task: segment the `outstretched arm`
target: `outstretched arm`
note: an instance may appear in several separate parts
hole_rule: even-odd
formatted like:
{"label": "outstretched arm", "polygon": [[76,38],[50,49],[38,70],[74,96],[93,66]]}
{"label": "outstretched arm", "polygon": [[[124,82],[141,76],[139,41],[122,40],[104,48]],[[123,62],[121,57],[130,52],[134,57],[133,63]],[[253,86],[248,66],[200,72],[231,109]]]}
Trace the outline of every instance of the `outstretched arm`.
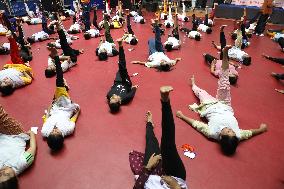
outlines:
{"label": "outstretched arm", "polygon": [[209,129],[208,125],[200,121],[195,120],[185,116],[181,111],[178,111],[176,114],[176,116],[190,125],[205,136],[209,138],[210,137],[209,134]]}
{"label": "outstretched arm", "polygon": [[28,133],[30,136],[30,142],[28,150],[25,152],[29,152],[32,156],[35,156],[36,152],[37,145],[36,144],[36,140],[35,133],[34,133],[31,131],[28,132]]}
{"label": "outstretched arm", "polygon": [[245,130],[241,130],[241,139],[239,140],[243,140],[248,139],[252,137],[263,133],[267,131],[267,125],[263,123],[262,123],[259,128],[255,129]]}

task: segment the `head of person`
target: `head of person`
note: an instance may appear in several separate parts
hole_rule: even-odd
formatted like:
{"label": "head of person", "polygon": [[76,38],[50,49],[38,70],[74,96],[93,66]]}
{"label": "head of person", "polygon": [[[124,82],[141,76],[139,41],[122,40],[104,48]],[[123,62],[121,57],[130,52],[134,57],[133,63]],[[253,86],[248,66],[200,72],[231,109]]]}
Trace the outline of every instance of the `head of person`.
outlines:
{"label": "head of person", "polygon": [[114,56],[116,56],[120,53],[114,48],[112,48],[112,55]]}
{"label": "head of person", "polygon": [[173,43],[172,42],[168,42],[165,46],[165,48],[168,52],[172,50],[173,48]]}
{"label": "head of person", "polygon": [[162,60],[159,68],[161,71],[165,71],[166,72],[171,70],[171,65],[167,62],[163,60]]}
{"label": "head of person", "polygon": [[195,39],[196,41],[200,41],[201,39],[201,37],[198,33],[196,36],[195,34]]}
{"label": "head of person", "polygon": [[27,41],[31,44],[35,43],[35,38],[33,37],[27,37]]}
{"label": "head of person", "polygon": [[114,113],[118,112],[120,109],[121,101],[121,97],[115,94],[113,94],[109,100],[109,103],[108,104],[111,112]]}
{"label": "head of person", "polygon": [[235,40],[236,40],[238,35],[236,35],[238,34],[234,32],[231,36],[232,39]]}
{"label": "head of person", "polygon": [[190,19],[186,16],[185,18],[184,16],[184,22],[188,22],[189,20]]}
{"label": "head of person", "polygon": [[9,54],[9,50],[8,50],[5,48],[1,46],[0,49],[0,54]]}
{"label": "head of person", "polygon": [[50,30],[54,31],[55,29],[54,25],[50,25],[49,28]]}
{"label": "head of person", "polygon": [[246,55],[246,56],[243,57],[243,59],[242,63],[247,66],[249,66],[251,63],[251,57]]}
{"label": "head of person", "polygon": [[13,86],[13,81],[9,78],[8,77],[4,78],[1,82],[0,80],[0,90],[4,96],[6,96],[12,94],[14,91],[15,90]]}
{"label": "head of person", "polygon": [[62,135],[61,131],[59,129],[55,128],[54,128],[47,138],[47,143],[50,149],[54,151],[58,151],[58,150],[62,149],[64,141],[64,137]]}
{"label": "head of person", "polygon": [[237,75],[231,74],[229,76],[229,81],[231,85],[235,85],[237,83],[238,77]]}
{"label": "head of person", "polygon": [[239,143],[239,139],[236,137],[236,133],[231,129],[227,127],[226,127],[224,128],[223,128],[220,134],[220,138],[219,143],[224,154],[227,155],[232,155],[234,154]]}
{"label": "head of person", "polygon": [[106,49],[102,49],[100,53],[98,53],[98,57],[100,61],[103,61],[108,59],[108,57]]}
{"label": "head of person", "polygon": [[207,34],[211,34],[212,32],[212,28],[210,27],[208,27],[206,31]]}
{"label": "head of person", "polygon": [[4,168],[0,169],[0,188],[3,189],[17,189],[18,187],[18,180],[16,176],[15,172],[12,168],[8,167],[2,167]]}
{"label": "head of person", "polygon": [[138,44],[138,40],[134,37],[130,40],[130,45],[137,45]]}
{"label": "head of person", "polygon": [[47,43],[47,48],[52,48],[56,47],[55,42],[51,42]]}
{"label": "head of person", "polygon": [[86,41],[87,40],[91,39],[91,34],[89,33],[84,33],[84,37]]}
{"label": "head of person", "polygon": [[50,78],[56,75],[56,70],[55,66],[52,65],[48,66],[45,70],[45,74],[46,78]]}
{"label": "head of person", "polygon": [[145,24],[145,20],[143,19],[141,19],[140,22],[140,24]]}
{"label": "head of person", "polygon": [[168,22],[166,25],[166,28],[170,28],[171,26],[170,22],[169,24]]}

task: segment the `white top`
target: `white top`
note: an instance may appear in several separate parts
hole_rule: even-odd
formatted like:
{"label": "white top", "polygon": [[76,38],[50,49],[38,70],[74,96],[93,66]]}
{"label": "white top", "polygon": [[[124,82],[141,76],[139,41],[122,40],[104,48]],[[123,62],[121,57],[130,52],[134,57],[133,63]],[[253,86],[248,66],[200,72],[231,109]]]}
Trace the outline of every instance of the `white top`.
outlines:
{"label": "white top", "polygon": [[206,32],[209,27],[203,24],[201,24],[198,26],[198,30],[204,32]]}
{"label": "white top", "polygon": [[170,59],[162,52],[156,52],[154,53],[148,57],[148,62],[144,65],[147,67],[152,68],[150,67],[155,67],[160,66],[160,65],[162,61],[169,64],[174,64],[175,62],[175,61]]}
{"label": "white top", "polygon": [[42,23],[42,19],[40,18],[31,18],[31,22],[30,20],[31,24],[38,24]]}
{"label": "white top", "polygon": [[238,125],[238,123],[235,117],[234,116],[234,112],[232,108],[232,107],[220,102],[216,102],[218,103],[209,106],[205,111],[200,114],[201,117],[205,117],[208,121],[209,131],[209,136],[214,139],[219,140],[220,133],[222,129],[226,127],[230,128],[236,133],[236,137],[240,139],[240,129]]}
{"label": "white top", "polygon": [[115,44],[114,43],[110,43],[106,41],[105,42],[101,44],[99,48],[98,53],[101,53],[103,50],[106,51],[108,56],[113,56],[112,51],[113,47],[115,47]]}
{"label": "white top", "polygon": [[133,21],[137,23],[141,23],[139,22],[144,19],[143,16],[138,15],[134,16],[134,17]]}
{"label": "white top", "polygon": [[[62,71],[65,72],[70,68],[76,65],[76,63],[73,63],[71,60],[70,62],[67,60],[63,60],[65,61],[61,62]],[[48,66],[55,66],[55,60],[50,57],[48,57]]]}
{"label": "white top", "polygon": [[174,26],[174,22],[171,20],[167,19],[166,21],[165,19],[164,25],[167,26],[165,25],[170,24],[170,27],[173,27]]}
{"label": "white top", "polygon": [[[65,9],[67,10],[63,10],[71,16],[75,16],[75,12],[74,11],[70,9]],[[74,6],[74,8],[75,8],[75,7]]]}
{"label": "white top", "polygon": [[92,38],[99,36],[100,36],[100,34],[99,30],[95,29],[91,29],[85,32],[90,34]]}
{"label": "white top", "polygon": [[163,44],[165,45],[169,43],[170,43],[174,46],[171,47],[174,49],[179,49],[180,45],[179,40],[178,40],[174,37],[168,37],[168,40]]}
{"label": "white top", "polygon": [[26,141],[27,141],[31,138],[26,134],[22,133],[18,135],[9,135],[1,134],[0,132],[0,170],[4,167],[10,167],[15,171],[16,175],[18,175],[22,172],[29,166],[24,156],[26,145]]}
{"label": "white top", "polygon": [[197,31],[191,31],[188,33],[188,37],[194,39],[195,39],[195,36],[198,35],[201,37],[202,35]]}
{"label": "white top", "polygon": [[23,76],[25,76],[21,72],[17,70],[12,68],[8,68],[8,69],[1,70],[0,73],[0,81],[4,80],[6,78],[10,78],[12,80],[13,84],[13,88],[17,88],[22,86],[24,85],[24,81],[20,78]]}
{"label": "white top", "polygon": [[[145,182],[144,189],[170,189],[167,184],[163,181],[161,177],[157,175],[150,175],[147,181]],[[181,187],[183,189],[188,189],[188,188],[185,181],[183,179],[171,176],[173,177],[171,178],[174,178],[178,183]],[[140,175],[135,175],[136,180],[139,176]]]}
{"label": "white top", "polygon": [[138,15],[139,14],[135,11],[131,11],[130,14],[130,15],[134,17]]}
{"label": "white top", "polygon": [[38,32],[32,35],[32,37],[34,37],[36,42],[38,42],[40,38],[41,39],[48,39],[49,37],[49,36],[46,32],[42,31]]}
{"label": "white top", "polygon": [[2,47],[8,50],[10,50],[10,43],[4,43],[3,42]]}
{"label": "white top", "polygon": [[[55,45],[57,49],[61,49],[60,40],[61,39],[59,39],[55,41]],[[67,42],[70,46],[73,42],[73,40],[69,37],[67,35],[66,40],[67,38]]]}
{"label": "white top", "polygon": [[77,23],[72,24],[69,29],[69,31],[75,30],[76,31],[81,31],[81,27],[79,23],[75,22]]}
{"label": "white top", "polygon": [[7,30],[1,23],[0,25],[0,33],[6,33],[7,31]]}
{"label": "white top", "polygon": [[248,56],[248,54],[240,49],[234,46],[232,48],[228,50],[228,55],[230,59],[233,59],[239,61],[243,61],[243,58],[246,56]]}
{"label": "white top", "polygon": [[63,96],[61,96],[54,102],[51,109],[50,108],[49,116],[46,121],[43,125],[41,132],[42,136],[44,137],[48,137],[54,128],[56,126],[61,132],[63,137],[64,137],[73,133],[75,128],[75,122],[71,121],[70,119],[73,115],[76,110],[80,108],[81,107],[77,104],[73,103],[70,99],[70,98]]}

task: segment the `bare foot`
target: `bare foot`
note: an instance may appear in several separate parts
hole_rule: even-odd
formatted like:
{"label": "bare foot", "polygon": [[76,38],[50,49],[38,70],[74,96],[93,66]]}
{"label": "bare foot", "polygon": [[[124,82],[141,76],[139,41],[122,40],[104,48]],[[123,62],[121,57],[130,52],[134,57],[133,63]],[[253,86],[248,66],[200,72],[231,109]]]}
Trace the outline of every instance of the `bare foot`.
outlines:
{"label": "bare foot", "polygon": [[149,122],[153,124],[153,120],[152,113],[149,111],[147,111],[146,116],[147,122]]}
{"label": "bare foot", "polygon": [[225,46],[223,49],[223,53],[226,54],[228,53],[228,50],[232,47],[229,45]]}
{"label": "bare foot", "polygon": [[161,100],[164,102],[167,102],[169,99],[169,94],[172,90],[173,92],[173,87],[169,86],[162,86],[160,89],[161,96]]}
{"label": "bare foot", "polygon": [[118,42],[119,46],[123,46],[122,45],[123,38],[120,38],[116,40]]}
{"label": "bare foot", "polygon": [[195,79],[194,75],[192,75],[191,80],[191,84],[192,86],[195,85]]}
{"label": "bare foot", "polygon": [[284,94],[284,90],[283,90],[276,89],[274,90],[280,93]]}
{"label": "bare foot", "polygon": [[183,113],[181,111],[177,111],[176,115],[178,118],[182,118],[183,117]]}
{"label": "bare foot", "polygon": [[226,26],[227,28],[227,25],[223,25],[220,27],[220,31],[223,31]]}
{"label": "bare foot", "polygon": [[268,59],[269,57],[269,56],[263,53],[262,55],[263,57]]}
{"label": "bare foot", "polygon": [[278,74],[274,72],[273,73],[272,71],[271,76],[277,79],[279,79],[278,76]]}
{"label": "bare foot", "polygon": [[84,49],[80,49],[79,52],[81,54],[85,53],[84,52]]}

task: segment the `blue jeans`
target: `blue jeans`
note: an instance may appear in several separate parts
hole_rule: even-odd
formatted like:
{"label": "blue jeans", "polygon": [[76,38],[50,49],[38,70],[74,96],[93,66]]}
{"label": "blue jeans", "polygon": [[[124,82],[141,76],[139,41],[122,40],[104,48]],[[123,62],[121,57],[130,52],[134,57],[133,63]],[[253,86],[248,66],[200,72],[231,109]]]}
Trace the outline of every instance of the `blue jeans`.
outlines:
{"label": "blue jeans", "polygon": [[149,55],[150,55],[156,52],[164,52],[162,43],[161,42],[161,31],[159,27],[158,26],[154,26],[155,28],[155,39],[152,38],[148,40]]}

